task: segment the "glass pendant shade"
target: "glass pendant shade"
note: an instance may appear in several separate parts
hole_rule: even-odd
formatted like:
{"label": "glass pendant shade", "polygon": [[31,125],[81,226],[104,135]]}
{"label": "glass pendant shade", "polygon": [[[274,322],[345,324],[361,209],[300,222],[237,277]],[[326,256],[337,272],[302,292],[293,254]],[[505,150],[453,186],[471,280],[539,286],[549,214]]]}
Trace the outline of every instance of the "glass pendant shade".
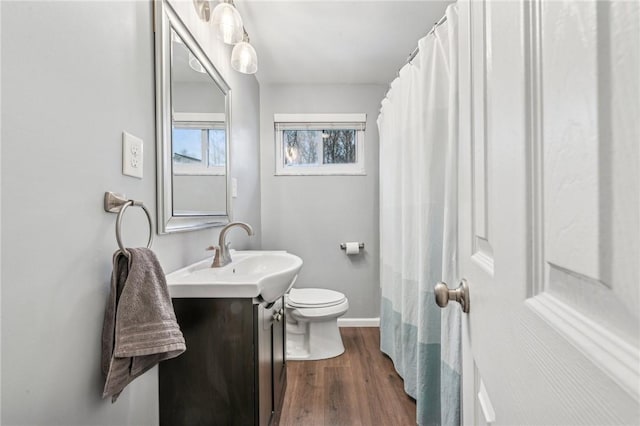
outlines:
{"label": "glass pendant shade", "polygon": [[195,71],[201,73],[206,73],[206,71],[204,67],[203,66],[194,55],[190,52],[189,53],[189,58],[188,62],[190,67]]}
{"label": "glass pendant shade", "polygon": [[176,43],[183,44],[184,44],[181,38],[177,35],[173,29],[171,29],[171,41]]}
{"label": "glass pendant shade", "polygon": [[248,41],[242,41],[234,46],[231,57],[231,65],[236,71],[247,74],[254,74],[257,70],[257,55],[255,49],[250,45]]}
{"label": "glass pendant shade", "polygon": [[214,8],[211,19],[213,25],[218,38],[227,44],[235,44],[243,40],[243,25],[241,16],[235,7],[230,3],[223,2],[219,4]]}

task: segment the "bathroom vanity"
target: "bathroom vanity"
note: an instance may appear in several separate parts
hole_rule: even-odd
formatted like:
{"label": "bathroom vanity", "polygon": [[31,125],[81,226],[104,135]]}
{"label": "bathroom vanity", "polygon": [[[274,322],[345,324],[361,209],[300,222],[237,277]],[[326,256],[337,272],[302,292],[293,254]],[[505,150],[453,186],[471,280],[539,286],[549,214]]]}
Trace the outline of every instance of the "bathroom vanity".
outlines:
{"label": "bathroom vanity", "polygon": [[176,317],[186,340],[187,351],[178,357],[159,364],[159,389],[160,425],[172,426],[193,425],[278,425],[286,384],[284,299],[280,298],[272,305],[257,302],[256,298],[173,298]]}
{"label": "bathroom vanity", "polygon": [[292,286],[303,263],[299,257],[283,251],[240,251],[230,250],[231,262],[221,267],[211,267],[211,259],[205,259],[165,276],[172,299],[177,321],[184,335],[187,351],[176,358],[162,362],[159,366],[160,425],[172,426],[213,425],[278,425],[286,384],[285,354],[286,350],[284,295]]}

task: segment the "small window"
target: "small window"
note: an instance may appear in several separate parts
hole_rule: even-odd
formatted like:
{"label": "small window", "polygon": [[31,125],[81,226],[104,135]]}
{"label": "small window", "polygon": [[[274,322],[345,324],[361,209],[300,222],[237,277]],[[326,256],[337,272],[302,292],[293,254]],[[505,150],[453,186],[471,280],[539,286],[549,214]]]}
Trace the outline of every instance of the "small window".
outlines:
{"label": "small window", "polygon": [[178,175],[224,175],[226,171],[226,130],[225,123],[212,121],[205,122],[182,120],[174,120],[172,128],[172,144],[173,174]]}
{"label": "small window", "polygon": [[364,175],[364,137],[366,114],[276,114],[274,118],[276,137],[276,175]]}

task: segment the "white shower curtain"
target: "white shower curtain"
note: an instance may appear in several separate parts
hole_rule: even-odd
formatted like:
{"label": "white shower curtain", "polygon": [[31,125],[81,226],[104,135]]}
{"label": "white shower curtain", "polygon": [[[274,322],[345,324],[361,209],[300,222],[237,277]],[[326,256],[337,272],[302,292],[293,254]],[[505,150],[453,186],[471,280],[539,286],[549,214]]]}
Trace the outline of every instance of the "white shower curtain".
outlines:
{"label": "white shower curtain", "polygon": [[413,61],[402,68],[383,101],[378,121],[380,140],[380,235],[382,305],[381,310],[381,350],[392,358],[397,371],[404,379],[405,391],[417,400],[417,422],[422,425],[439,424],[460,425],[460,310],[456,305],[441,309],[434,302],[433,287],[439,280],[455,286],[457,278],[457,14],[455,5],[450,5],[446,13],[446,21],[418,42],[419,52]]}

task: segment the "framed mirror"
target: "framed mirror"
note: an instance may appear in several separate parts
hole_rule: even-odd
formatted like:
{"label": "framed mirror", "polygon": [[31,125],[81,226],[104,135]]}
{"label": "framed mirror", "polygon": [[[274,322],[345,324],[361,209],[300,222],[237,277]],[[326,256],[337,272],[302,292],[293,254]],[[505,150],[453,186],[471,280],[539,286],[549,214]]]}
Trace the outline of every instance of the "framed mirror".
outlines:
{"label": "framed mirror", "polygon": [[164,0],[155,2],[156,106],[158,217],[158,234],[199,229],[228,223],[231,216],[229,165],[230,129],[230,88],[168,2]]}

